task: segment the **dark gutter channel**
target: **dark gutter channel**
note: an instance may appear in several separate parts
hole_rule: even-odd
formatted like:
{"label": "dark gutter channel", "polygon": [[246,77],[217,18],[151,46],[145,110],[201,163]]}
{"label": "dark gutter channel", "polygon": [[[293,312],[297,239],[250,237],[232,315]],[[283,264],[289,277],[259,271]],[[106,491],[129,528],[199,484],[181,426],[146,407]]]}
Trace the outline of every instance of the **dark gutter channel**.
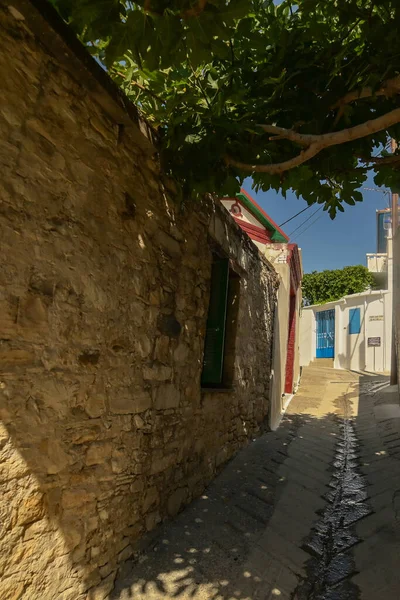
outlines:
{"label": "dark gutter channel", "polygon": [[354,558],[351,551],[354,545],[361,542],[355,531],[354,525],[359,521],[373,512],[368,503],[367,482],[360,470],[359,455],[358,449],[360,444],[355,432],[353,421],[348,416],[348,399],[344,397],[345,415],[339,422],[341,437],[335,448],[335,452],[332,468],[333,473],[329,486],[331,490],[324,496],[328,504],[321,514],[321,518],[302,547],[313,557],[307,562],[307,577],[300,583],[293,596],[294,600],[356,600],[360,598],[358,588],[350,580],[356,573]]}

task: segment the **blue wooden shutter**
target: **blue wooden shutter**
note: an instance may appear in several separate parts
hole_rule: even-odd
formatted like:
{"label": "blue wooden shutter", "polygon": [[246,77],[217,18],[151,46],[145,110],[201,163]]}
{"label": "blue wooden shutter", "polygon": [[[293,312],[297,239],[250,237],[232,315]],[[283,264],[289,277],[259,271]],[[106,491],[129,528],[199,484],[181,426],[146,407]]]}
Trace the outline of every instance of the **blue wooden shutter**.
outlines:
{"label": "blue wooden shutter", "polygon": [[213,263],[211,277],[211,290],[204,350],[203,369],[201,381],[202,385],[217,385],[222,383],[223,364],[225,333],[227,303],[229,270],[229,260],[216,258]]}
{"label": "blue wooden shutter", "polygon": [[354,308],[349,310],[349,334],[359,334],[360,332],[361,327],[360,318],[360,308]]}

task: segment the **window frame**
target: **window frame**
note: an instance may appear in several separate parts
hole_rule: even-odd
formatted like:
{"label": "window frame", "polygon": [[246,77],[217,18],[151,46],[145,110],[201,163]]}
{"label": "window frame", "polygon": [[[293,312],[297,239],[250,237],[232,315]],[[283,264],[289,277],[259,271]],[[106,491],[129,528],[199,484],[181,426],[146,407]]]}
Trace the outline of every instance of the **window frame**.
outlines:
{"label": "window frame", "polygon": [[360,307],[349,308],[349,320],[348,333],[349,335],[353,335],[360,334],[361,330],[361,311]]}

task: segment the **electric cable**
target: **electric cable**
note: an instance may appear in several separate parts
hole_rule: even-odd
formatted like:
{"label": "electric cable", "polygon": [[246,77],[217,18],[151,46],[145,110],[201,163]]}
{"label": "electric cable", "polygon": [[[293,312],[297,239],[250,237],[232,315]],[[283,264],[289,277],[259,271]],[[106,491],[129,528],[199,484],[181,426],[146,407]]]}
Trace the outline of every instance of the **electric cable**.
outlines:
{"label": "electric cable", "polygon": [[278,226],[281,227],[294,219],[299,215],[301,214],[310,208],[312,206],[311,204],[309,205],[303,209],[287,220]]}
{"label": "electric cable", "polygon": [[289,238],[305,224],[316,214],[322,209],[324,205],[322,205],[315,211],[306,219],[296,228],[289,234]]}
{"label": "electric cable", "polygon": [[300,233],[299,233],[295,239],[297,239],[302,235],[316,222],[323,216],[323,213],[322,213],[313,221]]}

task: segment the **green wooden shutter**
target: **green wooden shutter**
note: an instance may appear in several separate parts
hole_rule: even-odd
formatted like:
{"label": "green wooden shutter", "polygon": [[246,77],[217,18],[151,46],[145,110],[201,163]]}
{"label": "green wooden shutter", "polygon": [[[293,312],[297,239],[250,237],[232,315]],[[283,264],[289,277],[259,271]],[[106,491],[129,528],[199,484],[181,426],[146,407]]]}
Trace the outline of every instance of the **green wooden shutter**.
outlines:
{"label": "green wooden shutter", "polygon": [[228,259],[218,259],[213,262],[211,277],[211,289],[204,352],[203,369],[201,383],[205,385],[221,384],[222,379],[225,332],[228,290],[229,268],[229,264]]}

